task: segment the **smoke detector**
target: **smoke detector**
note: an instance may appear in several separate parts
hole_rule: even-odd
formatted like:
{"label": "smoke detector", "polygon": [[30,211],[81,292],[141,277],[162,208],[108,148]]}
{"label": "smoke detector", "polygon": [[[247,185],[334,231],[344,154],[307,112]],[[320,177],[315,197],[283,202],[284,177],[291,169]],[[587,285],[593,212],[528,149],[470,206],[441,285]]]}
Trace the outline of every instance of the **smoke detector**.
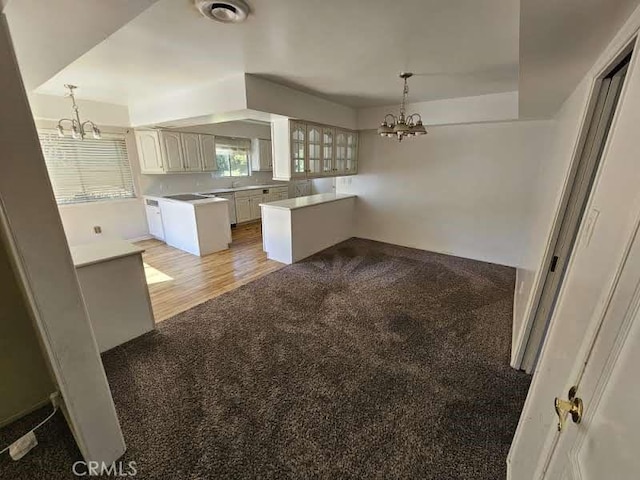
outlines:
{"label": "smoke detector", "polygon": [[244,0],[225,0],[221,1],[205,0],[195,0],[195,4],[196,6],[203,16],[224,23],[239,23],[245,20],[249,13],[249,7]]}

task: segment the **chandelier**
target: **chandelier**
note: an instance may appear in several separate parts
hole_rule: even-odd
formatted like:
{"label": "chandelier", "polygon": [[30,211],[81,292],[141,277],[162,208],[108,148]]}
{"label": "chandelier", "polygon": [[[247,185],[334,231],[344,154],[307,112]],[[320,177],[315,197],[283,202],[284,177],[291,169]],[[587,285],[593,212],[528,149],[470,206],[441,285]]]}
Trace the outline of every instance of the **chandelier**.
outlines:
{"label": "chandelier", "polygon": [[70,123],[71,134],[74,139],[79,139],[83,140],[87,134],[87,126],[89,126],[95,139],[101,139],[101,133],[98,127],[92,121],[88,120],[84,122],[81,122],[79,114],[79,108],[76,103],[74,94],[74,90],[78,87],[74,85],[64,84],[65,88],[68,89],[68,93],[65,95],[71,98],[74,118],[64,118],[59,120],[57,127],[58,137],[65,137],[65,132],[62,124],[66,122]]}
{"label": "chandelier", "polygon": [[382,137],[397,138],[399,142],[406,137],[425,135],[427,132],[422,122],[420,115],[416,113],[406,116],[405,111],[406,101],[409,91],[407,80],[414,74],[404,72],[399,75],[404,81],[404,85],[402,101],[400,108],[400,113],[397,117],[392,114],[385,115],[384,119],[377,131]]}

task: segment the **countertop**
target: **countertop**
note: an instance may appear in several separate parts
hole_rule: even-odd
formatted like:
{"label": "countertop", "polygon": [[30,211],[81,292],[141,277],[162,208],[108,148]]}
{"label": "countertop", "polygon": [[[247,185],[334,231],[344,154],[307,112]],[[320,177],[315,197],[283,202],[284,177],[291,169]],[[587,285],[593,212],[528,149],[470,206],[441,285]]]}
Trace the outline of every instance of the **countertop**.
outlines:
{"label": "countertop", "polygon": [[350,194],[328,193],[324,193],[322,194],[318,194],[307,196],[294,198],[272,202],[264,203],[260,204],[261,207],[276,208],[280,209],[291,210],[308,207],[312,206],[356,197],[356,195]]}
{"label": "countertop", "polygon": [[238,191],[255,190],[259,189],[278,188],[288,188],[288,183],[281,183],[277,184],[255,185],[230,188],[214,189],[197,193],[201,194],[205,194],[212,193],[210,194],[230,193]]}
{"label": "countertop", "polygon": [[[155,200],[175,203],[197,205],[207,204],[221,202],[228,202],[228,200],[224,198],[212,197],[204,197],[198,200],[180,200],[168,198],[162,196],[150,195],[144,195],[144,198],[147,198]],[[171,194],[174,195],[179,195],[177,194]]]}
{"label": "countertop", "polygon": [[98,242],[72,246],[70,248],[72,258],[76,268],[87,266],[119,258],[142,253],[144,249],[136,246],[124,240],[106,240]]}

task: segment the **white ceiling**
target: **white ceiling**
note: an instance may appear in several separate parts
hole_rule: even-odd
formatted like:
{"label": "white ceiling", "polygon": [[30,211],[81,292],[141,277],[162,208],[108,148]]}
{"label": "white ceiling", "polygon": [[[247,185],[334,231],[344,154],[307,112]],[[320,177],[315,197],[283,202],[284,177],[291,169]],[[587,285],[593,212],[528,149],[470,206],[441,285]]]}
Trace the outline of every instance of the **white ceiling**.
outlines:
{"label": "white ceiling", "polygon": [[38,89],[38,93],[61,95],[64,82],[78,84],[80,97],[120,104],[194,88],[242,72],[255,74],[314,93],[344,104],[358,107],[393,104],[399,101],[402,86],[397,74],[404,69],[418,74],[410,82],[410,101],[422,101],[518,90],[519,1],[511,0],[324,0],[250,0],[253,11],[246,23],[238,25],[219,24],[206,19],[195,10],[192,0],[160,0],[135,19],[65,68]]}
{"label": "white ceiling", "polygon": [[44,82],[134,18],[157,0],[108,0],[55,0],[55,6],[50,3],[44,6],[42,0],[2,0],[2,4],[14,45],[19,66],[27,89],[31,90]]}
{"label": "white ceiling", "polygon": [[554,114],[588,71],[629,16],[639,4],[639,0],[563,0],[559,1],[521,0],[520,63],[520,118],[545,118]]}

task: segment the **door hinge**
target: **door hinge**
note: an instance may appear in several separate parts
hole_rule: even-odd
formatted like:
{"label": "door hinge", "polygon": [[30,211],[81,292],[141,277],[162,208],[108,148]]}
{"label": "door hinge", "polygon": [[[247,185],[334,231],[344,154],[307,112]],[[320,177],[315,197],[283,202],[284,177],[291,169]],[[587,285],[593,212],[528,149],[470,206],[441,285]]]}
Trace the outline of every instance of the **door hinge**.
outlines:
{"label": "door hinge", "polygon": [[558,256],[553,256],[550,267],[550,272],[554,272],[557,264],[558,258]]}

